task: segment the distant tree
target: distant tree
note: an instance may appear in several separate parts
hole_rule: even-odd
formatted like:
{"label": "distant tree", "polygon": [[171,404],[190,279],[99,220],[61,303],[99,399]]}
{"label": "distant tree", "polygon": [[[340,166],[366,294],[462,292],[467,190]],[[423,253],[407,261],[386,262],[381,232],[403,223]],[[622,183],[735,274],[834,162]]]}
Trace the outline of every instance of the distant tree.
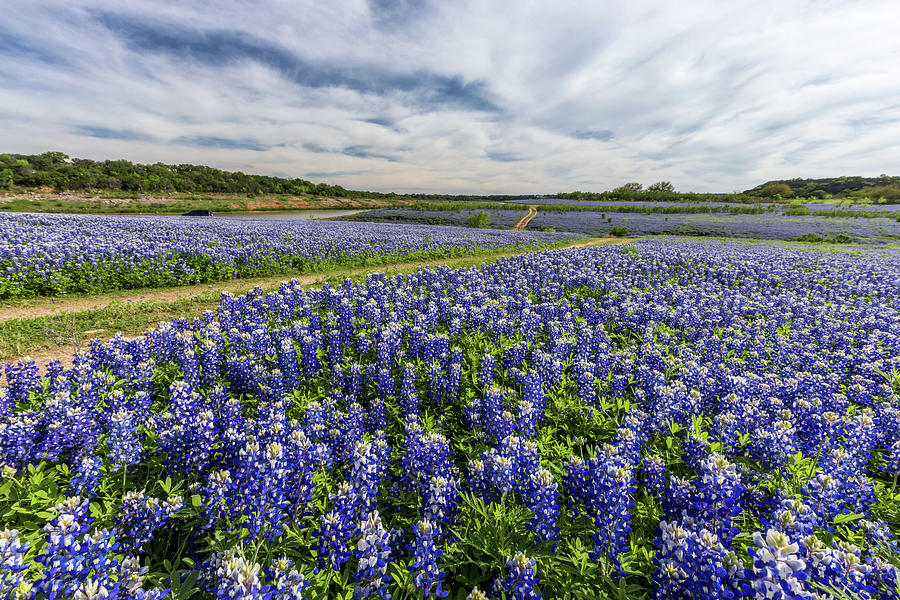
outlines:
{"label": "distant tree", "polygon": [[668,181],[661,181],[653,184],[648,187],[648,191],[665,192],[674,192],[675,189],[672,183]]}
{"label": "distant tree", "polygon": [[643,190],[643,186],[641,183],[633,182],[629,182],[612,191],[619,192],[640,192]]}
{"label": "distant tree", "polygon": [[782,183],[771,183],[766,185],[759,191],[759,195],[763,197],[772,197],[779,196],[783,198],[791,197],[793,195],[793,191],[789,185]]}

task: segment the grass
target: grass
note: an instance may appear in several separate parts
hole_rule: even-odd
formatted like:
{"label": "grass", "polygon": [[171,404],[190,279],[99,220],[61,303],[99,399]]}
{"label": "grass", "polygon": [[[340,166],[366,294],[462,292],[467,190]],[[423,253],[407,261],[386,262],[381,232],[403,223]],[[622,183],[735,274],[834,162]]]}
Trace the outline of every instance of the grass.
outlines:
{"label": "grass", "polygon": [[85,214],[143,214],[176,215],[192,210],[209,210],[215,213],[281,211],[300,210],[327,210],[406,206],[410,202],[400,199],[391,201],[362,198],[356,199],[301,195],[265,195],[257,196],[242,194],[195,194],[175,193],[163,195],[153,195],[123,192],[95,192],[73,193],[37,192],[31,190],[23,192],[0,192],[0,212],[43,212]]}
{"label": "grass", "polygon": [[0,359],[7,359],[64,346],[80,346],[83,341],[93,337],[108,338],[118,331],[128,335],[138,334],[160,321],[168,321],[178,317],[192,317],[215,308],[219,302],[220,295],[213,292],[206,292],[193,297],[170,301],[151,300],[135,302],[117,301],[102,308],[33,318],[10,319],[0,323]]}

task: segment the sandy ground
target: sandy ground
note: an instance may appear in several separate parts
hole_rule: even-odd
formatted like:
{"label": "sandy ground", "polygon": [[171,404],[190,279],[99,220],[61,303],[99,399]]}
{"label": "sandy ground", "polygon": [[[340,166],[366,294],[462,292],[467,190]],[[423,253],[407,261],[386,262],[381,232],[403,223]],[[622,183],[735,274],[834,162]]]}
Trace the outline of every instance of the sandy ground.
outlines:
{"label": "sandy ground", "polygon": [[537,207],[534,205],[529,205],[529,212],[515,223],[512,228],[514,230],[524,230],[532,219],[537,215]]}

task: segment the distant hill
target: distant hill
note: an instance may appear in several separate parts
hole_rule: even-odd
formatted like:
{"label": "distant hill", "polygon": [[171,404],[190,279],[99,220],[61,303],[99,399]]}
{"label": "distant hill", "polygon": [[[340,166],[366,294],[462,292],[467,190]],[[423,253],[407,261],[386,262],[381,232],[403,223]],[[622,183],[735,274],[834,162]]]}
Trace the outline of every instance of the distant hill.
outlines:
{"label": "distant hill", "polygon": [[161,163],[149,164],[133,163],[127,160],[111,160],[97,161],[79,158],[72,158],[61,152],[48,152],[37,155],[0,154],[0,189],[51,187],[59,191],[100,191],[119,190],[152,194],[172,193],[273,194],[307,195],[343,198],[399,198],[457,200],[511,200],[527,198],[532,196],[478,196],[431,194],[402,194],[349,190],[337,185],[315,183],[302,179],[248,174],[189,164],[170,165]]}
{"label": "distant hill", "polygon": [[893,176],[881,175],[877,177],[846,176],[830,178],[808,179],[799,178],[768,181],[744,192],[744,194],[755,196],[766,196],[765,187],[781,184],[789,186],[794,197],[823,198],[830,196],[842,197],[851,196],[867,196],[874,199],[881,197],[891,200],[900,200],[900,176]]}

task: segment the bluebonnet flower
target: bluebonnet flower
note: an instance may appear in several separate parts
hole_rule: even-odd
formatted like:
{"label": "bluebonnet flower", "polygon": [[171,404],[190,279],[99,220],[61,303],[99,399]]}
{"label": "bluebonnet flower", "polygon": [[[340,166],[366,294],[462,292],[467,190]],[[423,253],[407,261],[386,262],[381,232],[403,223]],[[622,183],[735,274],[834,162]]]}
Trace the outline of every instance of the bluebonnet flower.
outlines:
{"label": "bluebonnet flower", "polygon": [[658,551],[654,559],[657,568],[654,574],[654,586],[658,598],[680,598],[689,593],[693,597],[707,599],[742,597],[741,588],[745,570],[736,553],[724,547],[715,534],[704,528],[699,530],[687,528],[676,522],[660,521],[660,536],[655,541]]}
{"label": "bluebonnet flower", "polygon": [[524,552],[518,552],[512,557],[507,557],[506,563],[508,575],[498,582],[498,587],[506,593],[507,597],[517,600],[539,600],[542,596],[533,587],[541,581],[533,574],[536,563],[535,558],[529,558]]}
{"label": "bluebonnet flower", "polygon": [[351,459],[350,472],[348,476],[348,481],[353,487],[357,495],[360,511],[367,512],[373,510],[378,494],[378,489],[390,466],[391,449],[383,433],[379,431],[371,441],[361,441],[357,444]]}
{"label": "bluebonnet flower", "polygon": [[705,434],[690,430],[687,435],[682,445],[682,461],[690,468],[696,472],[700,471],[700,463],[708,458],[708,453],[709,443]]}
{"label": "bluebonnet flower", "polygon": [[478,380],[479,384],[483,390],[487,390],[493,383],[495,366],[496,362],[494,358],[491,354],[485,354],[480,361],[478,371]]}
{"label": "bluebonnet flower", "polygon": [[182,473],[204,472],[211,464],[213,457],[217,434],[214,414],[202,397],[185,382],[177,381],[170,385],[171,409],[159,416],[156,424],[157,436],[157,443],[166,456],[166,464]]}
{"label": "bluebonnet flower", "polygon": [[303,600],[302,591],[311,584],[294,566],[292,561],[283,556],[272,562],[271,567],[272,593],[271,600]]}
{"label": "bluebonnet flower", "polygon": [[455,402],[458,397],[462,381],[462,363],[459,361],[452,361],[447,373],[447,395],[450,402]]}
{"label": "bluebonnet flower", "polygon": [[536,425],[542,422],[544,418],[545,400],[545,396],[543,388],[543,381],[541,375],[536,371],[532,370],[527,372],[522,383],[522,391],[521,395],[523,402],[527,402],[531,407],[534,412],[534,424]]}
{"label": "bluebonnet flower", "polygon": [[785,467],[790,457],[798,451],[796,440],[796,430],[790,420],[782,419],[758,428],[752,436],[752,440],[748,448],[751,455],[761,464],[772,470],[776,470]]}
{"label": "bluebonnet flower", "polygon": [[246,518],[243,525],[249,532],[252,539],[264,533],[267,539],[271,540],[281,536],[283,522],[287,519],[289,507],[288,494],[288,479],[291,468],[284,450],[284,445],[276,441],[270,442],[263,447],[256,441],[249,441],[241,451],[239,470],[232,474],[231,493],[232,501],[241,507],[241,511]]}
{"label": "bluebonnet flower", "polygon": [[566,466],[566,481],[574,511],[578,513],[578,505],[583,505],[585,514],[594,521],[597,530],[593,535],[595,543],[593,557],[605,557],[614,560],[629,547],[628,537],[631,530],[631,510],[634,506],[633,495],[635,491],[634,467],[613,445],[607,444],[595,450],[595,455],[587,461],[573,459]]}
{"label": "bluebonnet flower", "polygon": [[149,571],[147,566],[142,567],[136,557],[132,556],[126,556],[121,561],[118,567],[118,583],[120,584],[119,591],[122,596],[136,600],[160,600],[168,595],[169,590],[157,588],[143,589],[144,580]]}
{"label": "bluebonnet flower", "polygon": [[121,467],[136,464],[140,459],[143,453],[143,444],[138,430],[139,422],[136,412],[121,409],[108,416],[109,437],[107,441],[108,454],[113,472]]}
{"label": "bluebonnet flower", "polygon": [[887,450],[885,457],[886,459],[886,464],[881,468],[885,471],[895,475],[900,474],[900,437]]}
{"label": "bluebonnet flower", "polygon": [[485,434],[499,442],[515,432],[517,428],[515,418],[505,405],[505,393],[497,387],[490,387],[485,392],[480,404],[481,414],[479,420],[483,426]]}
{"label": "bluebonnet flower", "polygon": [[355,490],[347,483],[343,483],[335,494],[330,497],[333,502],[332,508],[321,517],[319,527],[313,534],[318,539],[314,547],[318,554],[320,568],[330,567],[336,571],[340,569],[341,565],[349,560],[351,556],[348,546],[356,527],[357,503]]}
{"label": "bluebonnet flower", "polygon": [[594,409],[597,405],[597,391],[596,379],[593,373],[593,365],[582,361],[575,367],[577,371],[577,390],[578,396],[584,406],[588,409]]}
{"label": "bluebonnet flower", "polygon": [[290,505],[296,514],[303,514],[312,500],[314,484],[313,478],[319,466],[325,462],[323,454],[324,446],[313,444],[294,421],[291,428],[290,434],[285,437],[283,450],[286,462],[290,467],[290,471],[287,475],[285,483],[286,496]]}
{"label": "bluebonnet flower", "polygon": [[871,598],[877,589],[871,583],[878,583],[878,575],[873,576],[873,566],[870,561],[865,561],[859,548],[847,542],[835,539],[829,548],[816,535],[808,535],[800,541],[800,553],[805,562],[810,585],[831,587],[852,597]]}
{"label": "bluebonnet flower", "polygon": [[39,429],[40,419],[33,410],[14,413],[5,419],[0,419],[0,468],[8,467],[16,471],[29,462],[35,461],[35,451],[40,435]]}
{"label": "bluebonnet flower", "polygon": [[14,406],[19,403],[24,402],[28,399],[30,393],[38,390],[40,379],[39,370],[34,361],[30,357],[26,357],[17,361],[15,364],[9,363],[5,365],[5,372],[8,383],[7,393],[9,398],[5,401],[9,406]]}
{"label": "bluebonnet flower", "polygon": [[319,364],[318,353],[321,335],[320,331],[314,331],[303,336],[300,341],[301,349],[301,362],[304,375],[308,378],[315,377],[319,369]]}
{"label": "bluebonnet flower", "polygon": [[428,389],[429,399],[433,405],[438,406],[442,405],[445,401],[447,397],[448,385],[447,379],[443,372],[441,364],[438,360],[433,360],[429,366],[427,379],[428,383]]}
{"label": "bluebonnet flower", "polygon": [[447,438],[442,433],[431,431],[425,431],[417,420],[409,420],[406,424],[406,437],[403,442],[404,455],[401,464],[401,475],[400,482],[403,489],[409,491],[415,490],[422,494],[427,486],[430,479],[437,475],[455,474],[456,470]]}
{"label": "bluebonnet flower", "polygon": [[528,489],[528,481],[531,474],[540,468],[540,458],[535,441],[526,441],[514,435],[507,435],[496,448],[491,448],[474,461],[470,462],[470,485],[474,489],[484,489],[483,499],[490,500],[494,494],[494,490],[504,493],[515,491],[525,494]]}
{"label": "bluebonnet flower", "polygon": [[389,397],[393,397],[395,394],[395,381],[391,372],[387,367],[381,367],[377,373],[377,388],[376,388],[378,395],[384,398]]}
{"label": "bluebonnet flower", "polygon": [[489,600],[489,596],[482,591],[476,586],[475,586],[466,597],[466,600]]}
{"label": "bluebonnet flower", "polygon": [[271,593],[271,586],[263,584],[259,577],[261,566],[257,563],[247,559],[234,548],[217,557],[214,562],[218,585],[215,596],[219,600],[269,600]]}
{"label": "bluebonnet flower", "polygon": [[[19,530],[11,529],[0,530],[0,590],[10,591],[15,590],[26,580],[21,573],[28,567],[23,560],[23,556],[29,547],[28,543],[19,538]],[[10,594],[10,598],[15,597]]]}
{"label": "bluebonnet flower", "polygon": [[205,521],[202,527],[206,529],[213,527],[222,519],[227,518],[234,519],[239,511],[233,498],[232,491],[234,487],[230,472],[226,470],[214,470],[207,475],[207,482],[199,489],[203,504],[201,512]]}
{"label": "bluebonnet flower", "polygon": [[732,518],[740,514],[743,509],[739,501],[744,490],[740,475],[737,471],[736,466],[719,453],[712,453],[707,460],[701,461],[699,477],[696,481],[696,495],[692,499],[688,515],[706,524],[711,531],[717,535],[724,545],[729,545],[738,531],[732,524]]}
{"label": "bluebonnet flower", "polygon": [[103,475],[102,471],[103,463],[101,459],[92,453],[78,458],[75,462],[75,471],[70,481],[68,493],[74,496],[90,497],[94,495],[95,489]]}
{"label": "bluebonnet flower", "polygon": [[43,565],[43,570],[34,587],[36,592],[44,594],[51,600],[84,595],[88,592],[106,594],[114,597],[120,584],[116,581],[117,577],[118,560],[115,556],[118,548],[110,531],[100,530],[92,534],[87,534],[92,519],[88,517],[88,500],[72,497],[56,506],[54,510],[57,516],[44,527],[46,544],[43,553],[34,558],[36,562]]}
{"label": "bluebonnet flower", "polygon": [[770,519],[763,519],[763,523],[769,528],[773,528],[786,534],[792,539],[799,539],[813,533],[819,518],[811,508],[802,501],[780,490],[776,496],[777,506],[773,511]]}
{"label": "bluebonnet flower", "polygon": [[384,529],[378,511],[373,511],[366,516],[359,525],[359,533],[361,537],[358,541],[354,553],[358,560],[358,566],[353,578],[358,583],[354,590],[354,598],[372,598],[376,596],[389,600],[391,596],[387,588],[388,577],[386,572],[388,564],[391,558],[391,550],[389,542],[390,534]]}
{"label": "bluebonnet flower", "polygon": [[407,420],[410,415],[418,415],[418,410],[419,406],[418,399],[418,394],[416,388],[416,368],[414,364],[410,363],[404,363],[400,389],[399,403],[402,419]]}
{"label": "bluebonnet flower", "polygon": [[433,594],[439,598],[446,598],[450,593],[442,588],[442,581],[445,576],[444,572],[439,570],[436,561],[443,555],[443,550],[439,549],[435,542],[437,531],[433,524],[426,519],[413,525],[414,540],[411,547],[412,561],[408,568],[414,575],[414,582],[417,588],[422,589],[426,598]]}
{"label": "bluebonnet flower", "polygon": [[0,387],[0,419],[6,421],[12,413],[15,405],[7,387]]}
{"label": "bluebonnet flower", "polygon": [[752,569],[748,569],[746,577],[750,582],[751,592],[759,597],[784,597],[805,599],[811,597],[804,582],[807,578],[807,563],[799,556],[799,544],[790,541],[787,535],[776,530],[769,529],[764,536],[759,530],[753,534],[754,545],[747,548],[753,560]]}
{"label": "bluebonnet flower", "polygon": [[664,492],[666,485],[666,468],[663,459],[657,455],[647,455],[642,460],[640,471],[646,491],[657,498],[661,498]]}
{"label": "bluebonnet flower", "polygon": [[523,502],[532,512],[532,518],[527,527],[535,533],[536,541],[553,541],[555,550],[555,542],[560,538],[559,529],[556,523],[560,513],[558,485],[549,470],[542,468],[532,472],[526,489],[522,495]]}
{"label": "bluebonnet flower", "polygon": [[424,519],[429,520],[441,535],[446,531],[446,527],[453,523],[456,515],[459,511],[458,505],[459,493],[458,485],[454,477],[448,472],[447,476],[441,475],[435,475],[429,480],[423,491],[423,496],[421,514]]}
{"label": "bluebonnet flower", "polygon": [[97,422],[97,410],[81,393],[73,398],[68,389],[53,394],[40,412],[41,418],[38,427],[37,451],[40,458],[54,462],[70,455],[91,451],[96,447],[99,430]]}
{"label": "bluebonnet flower", "polygon": [[118,518],[118,528],[124,537],[124,541],[120,541],[125,548],[131,551],[140,551],[152,540],[156,530],[165,525],[168,520],[183,507],[183,499],[179,496],[173,496],[162,502],[157,498],[145,495],[143,491],[130,491],[124,495]]}

